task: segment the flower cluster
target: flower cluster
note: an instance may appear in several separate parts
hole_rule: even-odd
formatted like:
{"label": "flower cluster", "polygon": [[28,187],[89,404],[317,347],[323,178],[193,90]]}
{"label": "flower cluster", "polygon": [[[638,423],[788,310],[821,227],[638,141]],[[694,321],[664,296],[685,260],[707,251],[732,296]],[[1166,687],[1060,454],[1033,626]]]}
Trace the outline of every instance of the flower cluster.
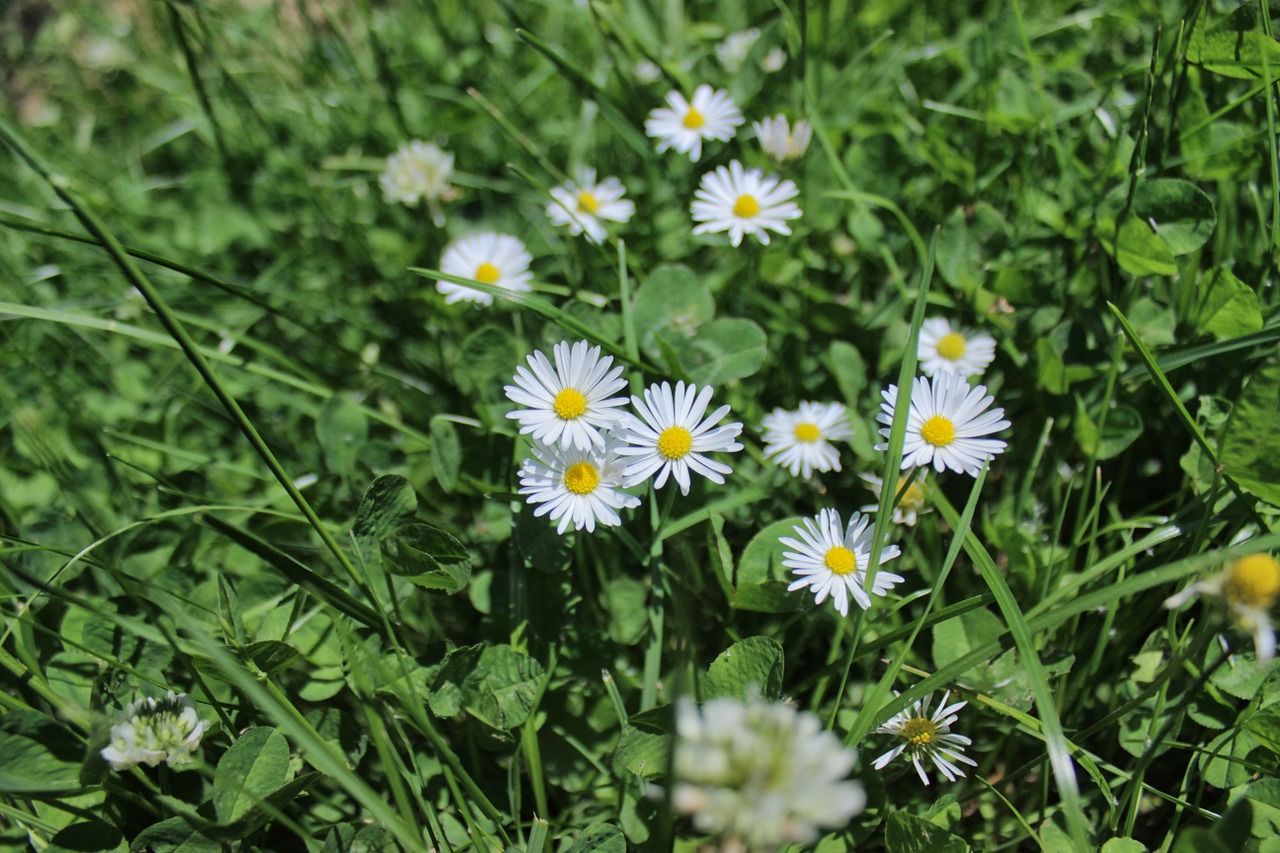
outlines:
{"label": "flower cluster", "polygon": [[706,454],[740,450],[741,423],[718,425],[729,412],[727,404],[706,414],[715,389],[679,382],[654,384],[629,400],[635,413],[623,410],[629,399],[616,395],[627,383],[611,356],[602,356],[600,346],[563,341],[553,346],[553,361],[537,350],[526,358],[528,367],[518,367],[513,384],[505,386],[506,396],[520,407],[507,413],[534,442],[533,457],[525,460],[520,470],[520,491],[540,516],[548,513],[562,534],[570,527],[594,531],[596,523],[614,527],[622,522],[616,510],[638,507],[640,499],[623,491],[649,481],[659,490],[672,478],[687,496],[693,472],[721,485],[731,468]]}
{"label": "flower cluster", "polygon": [[164,761],[169,767],[179,767],[191,763],[193,755],[210,723],[199,719],[194,702],[189,696],[168,691],[163,699],[145,698],[132,703],[123,710],[117,723],[111,727],[109,745],[101,750],[101,755],[116,770],[125,770],[140,764],[155,766]]}
{"label": "flower cluster", "polygon": [[389,202],[398,202],[413,208],[421,201],[425,201],[438,227],[445,223],[438,203],[451,195],[452,189],[449,179],[453,170],[455,156],[432,143],[413,140],[402,146],[386,160],[384,169],[378,180],[385,199]]}

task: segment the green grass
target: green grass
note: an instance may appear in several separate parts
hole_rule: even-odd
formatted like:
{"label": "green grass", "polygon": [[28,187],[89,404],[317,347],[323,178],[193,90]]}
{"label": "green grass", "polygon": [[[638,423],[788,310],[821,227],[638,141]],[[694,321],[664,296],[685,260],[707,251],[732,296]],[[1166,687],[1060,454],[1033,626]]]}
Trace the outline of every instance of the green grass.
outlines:
{"label": "green grass", "polygon": [[[1280,54],[1266,4],[1108,0],[1099,3],[713,2],[439,2],[412,4],[11,4],[0,33],[0,511],[0,836],[8,846],[47,849],[694,850],[719,843],[670,808],[673,705],[680,696],[784,696],[858,750],[868,809],[803,850],[1273,850],[1280,723],[1275,664],[1255,662],[1251,637],[1211,598],[1171,612],[1163,600],[1241,556],[1280,547],[1280,354],[1275,291],[1280,182],[1274,145]],[[526,355],[565,339],[594,341],[624,366],[632,394],[659,380],[709,382],[745,428],[727,483],[631,490],[645,501],[616,527],[560,535],[520,499],[518,469],[530,452],[502,391]],[[998,357],[982,378],[1013,425],[982,476],[927,475],[928,510],[912,528],[888,521],[905,422],[877,452],[881,391],[911,380],[922,319],[940,316],[995,337]],[[889,479],[875,528],[903,551],[884,567],[907,581],[847,618],[786,587],[777,540],[798,518],[877,503],[859,473]],[[692,234],[688,206],[703,174],[734,159],[796,181],[803,216],[768,246]],[[122,707],[169,690],[191,694],[210,728],[193,765],[111,771],[99,754]],[[968,776],[923,787],[906,762],[870,767],[893,744],[875,728],[932,690],[968,700],[954,729],[974,739]],[[517,235],[533,255],[531,294],[492,288],[493,306],[445,305],[438,281],[447,243],[481,229]],[[840,446],[842,470],[800,480],[764,457],[762,418],[806,400],[844,402],[855,434]],[[656,150],[643,125],[667,91],[725,87],[748,117],[733,141],[707,143],[701,161]],[[584,165],[620,178],[639,212],[598,247],[548,222],[548,191]],[[411,138],[434,141],[457,158],[446,222],[383,199],[376,180],[386,157]],[[749,122],[782,112],[816,128],[805,158],[778,166],[760,153]],[[725,67],[715,46],[748,26],[761,32],[739,69]],[[760,64],[776,48],[787,56],[776,72]]]}

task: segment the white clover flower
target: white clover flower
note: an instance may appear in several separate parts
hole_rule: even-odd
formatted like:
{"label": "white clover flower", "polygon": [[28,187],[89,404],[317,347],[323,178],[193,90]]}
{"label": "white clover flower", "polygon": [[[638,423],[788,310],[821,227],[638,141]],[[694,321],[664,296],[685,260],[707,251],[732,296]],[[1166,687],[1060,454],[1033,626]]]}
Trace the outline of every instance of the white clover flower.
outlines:
{"label": "white clover flower", "polygon": [[528,367],[518,367],[512,385],[504,386],[505,395],[518,405],[526,407],[508,412],[507,417],[519,421],[521,434],[531,434],[534,440],[545,445],[586,450],[594,447],[603,448],[606,442],[600,432],[611,427],[625,414],[620,409],[627,401],[627,397],[610,397],[626,385],[626,380],[621,378],[622,366],[612,367],[613,356],[601,356],[600,346],[590,347],[588,341],[578,341],[571,346],[566,340],[553,346],[554,366],[540,350],[527,356]]}
{"label": "white clover flower", "polygon": [[640,498],[621,492],[623,464],[617,454],[617,441],[611,433],[605,433],[604,447],[584,449],[551,447],[537,444],[532,449],[534,459],[525,459],[519,473],[521,487],[518,493],[525,495],[529,504],[536,505],[535,516],[550,515],[551,521],[560,520],[556,531],[562,535],[570,523],[578,530],[594,531],[596,524],[615,527],[622,522],[616,510],[639,506]]}
{"label": "white clover flower", "polygon": [[777,408],[763,419],[765,450],[765,457],[776,456],[776,463],[788,468],[793,476],[811,477],[815,470],[824,472],[841,470],[838,451],[829,443],[834,440],[843,440],[853,436],[853,431],[848,422],[846,408],[840,403],[802,402],[796,412]]}
{"label": "white clover flower", "polygon": [[797,159],[804,156],[811,141],[813,129],[807,122],[798,119],[793,129],[783,114],[752,123],[760,144],[765,153],[780,162],[790,159]]}
{"label": "white clover flower", "polygon": [[1268,553],[1256,553],[1235,560],[1216,576],[1193,584],[1164,602],[1167,608],[1178,608],[1197,595],[1207,595],[1220,598],[1239,627],[1252,633],[1255,646],[1255,658],[1258,663],[1268,663],[1274,656],[1276,649],[1276,638],[1269,614],[1280,594],[1280,563]]}
{"label": "white clover flower", "polygon": [[[486,232],[455,240],[446,247],[440,262],[441,272],[472,279],[516,292],[529,292],[532,275],[528,270],[532,257],[519,239],[509,235]],[[447,304],[465,301],[486,305],[492,305],[493,296],[460,284],[437,280],[436,288],[444,296]]]}
{"label": "white clover flower", "polygon": [[610,176],[597,183],[595,169],[586,169],[579,172],[576,180],[554,188],[550,192],[553,198],[546,208],[547,215],[554,226],[568,226],[572,236],[584,233],[589,241],[596,244],[602,243],[607,234],[601,220],[625,223],[635,214],[634,202],[623,198],[625,189],[618,178]]}
{"label": "white clover flower", "polygon": [[[792,527],[800,537],[800,541],[787,537],[780,537],[780,544],[797,550],[784,552],[783,566],[791,569],[799,577],[788,586],[788,592],[807,587],[815,594],[815,604],[819,605],[830,595],[837,611],[843,616],[848,616],[848,603],[850,596],[864,611],[871,607],[871,599],[864,588],[874,533],[868,518],[854,511],[847,526],[842,528],[839,512],[827,507],[813,519],[802,519],[802,526]],[[892,587],[904,580],[903,576],[877,569],[871,593],[884,597]],[[897,545],[884,545],[879,556],[879,566],[899,556],[901,551]]]}
{"label": "white clover flower", "polygon": [[940,372],[953,372],[965,377],[980,376],[994,359],[996,342],[990,335],[978,332],[967,332],[954,327],[944,318],[930,318],[923,322],[918,341],[918,358],[922,372],[931,377]]}
{"label": "white clover flower", "polygon": [[732,246],[739,246],[745,234],[752,234],[766,246],[770,241],[768,229],[788,236],[792,233],[785,220],[800,218],[802,211],[792,200],[799,192],[794,182],[765,175],[759,168],[745,169],[739,161],[733,159],[728,167],[720,166],[703,176],[691,207],[692,218],[699,223],[693,230],[694,234],[729,231]]}
{"label": "white clover flower", "polygon": [[[994,401],[982,385],[971,388],[965,379],[957,374],[943,372],[934,377],[932,383],[926,377],[916,377],[912,387],[902,461],[902,469],[932,464],[938,472],[948,469],[976,476],[983,464],[1005,449],[1005,441],[982,437],[1009,427],[1002,407],[983,413]],[[885,425],[880,431],[885,440],[889,438],[895,411],[897,387],[892,385],[883,393],[882,413],[877,416],[877,421]],[[888,442],[875,446],[877,450],[887,450]]]}
{"label": "white clover flower", "polygon": [[781,47],[775,47],[766,54],[761,61],[761,68],[767,73],[774,73],[781,70],[786,64],[788,58],[785,50]]}
{"label": "white clover flower", "polygon": [[[924,479],[927,475],[927,469],[922,471],[905,491],[891,515],[892,522],[897,525],[913,526],[917,523],[919,514],[929,511],[925,502]],[[875,496],[877,503],[863,506],[859,508],[861,512],[866,513],[878,511],[878,502],[882,494],[884,482],[879,476],[869,473],[861,473],[860,478],[869,485]],[[910,476],[910,470],[901,476],[905,478]],[[901,489],[902,477],[897,488]]]}
{"label": "white clover flower", "polygon": [[679,152],[688,153],[692,162],[701,157],[703,140],[729,140],[734,136],[735,130],[744,120],[742,113],[727,92],[703,84],[696,88],[692,101],[688,101],[677,91],[670,91],[666,97],[668,107],[655,108],[650,113],[645,125],[646,135],[658,139],[657,151],[661,153],[672,148]]}
{"label": "white clover flower", "polygon": [[179,767],[189,763],[210,723],[199,719],[194,702],[189,696],[168,691],[163,699],[145,698],[132,703],[123,710],[117,723],[111,727],[109,745],[101,750],[101,755],[116,771],[128,769],[139,764],[155,766],[164,761],[171,767]]}
{"label": "white clover flower", "polygon": [[690,815],[697,831],[717,835],[722,841],[720,850],[777,850],[788,844],[815,841],[822,829],[842,827],[865,808],[866,796],[860,783],[846,778],[856,761],[857,752],[845,747],[833,733],[825,731],[819,718],[785,704],[752,699],[744,703],[730,698],[712,699],[700,709],[684,696],[677,703],[677,738],[673,761],[673,807],[678,813]]}
{"label": "white clover flower", "polygon": [[714,426],[731,411],[729,405],[723,405],[708,416],[703,417],[714,390],[710,385],[702,388],[679,381],[673,391],[668,381],[653,385],[644,390],[644,398],[633,395],[630,401],[640,416],[630,418],[618,427],[626,445],[618,450],[621,455],[635,458],[626,467],[624,474],[627,486],[634,486],[655,476],[654,489],[661,488],[671,475],[685,496],[691,484],[689,473],[693,471],[718,484],[724,484],[723,475],[732,473],[731,467],[702,455],[714,451],[741,451],[742,445],[735,440],[742,430],[742,423]]}
{"label": "white clover flower", "polygon": [[977,763],[963,754],[964,747],[973,744],[970,738],[951,733],[950,726],[958,720],[956,713],[966,705],[966,700],[947,706],[950,691],[946,691],[934,714],[930,715],[927,710],[933,696],[932,692],[893,717],[874,731],[899,737],[902,742],[876,760],[873,767],[879,771],[905,751],[925,786],[930,783],[921,759],[929,758],[937,770],[951,782],[966,775],[954,762],[960,762],[976,767]]}
{"label": "white clover flower", "polygon": [[443,225],[444,221],[437,202],[451,193],[449,178],[453,169],[454,155],[431,143],[413,140],[401,146],[394,154],[387,158],[384,169],[379,178],[379,184],[387,202],[399,202],[413,208],[421,201],[426,201],[437,226]]}
{"label": "white clover flower", "polygon": [[715,52],[722,65],[730,72],[736,72],[746,59],[751,49],[762,34],[758,28],[749,29],[729,34],[715,47]]}

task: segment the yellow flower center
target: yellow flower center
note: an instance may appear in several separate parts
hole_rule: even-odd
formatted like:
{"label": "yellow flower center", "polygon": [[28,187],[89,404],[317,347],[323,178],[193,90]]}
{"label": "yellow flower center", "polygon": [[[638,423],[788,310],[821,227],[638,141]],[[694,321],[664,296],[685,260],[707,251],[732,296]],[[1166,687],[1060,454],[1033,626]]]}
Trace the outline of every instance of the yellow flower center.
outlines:
{"label": "yellow flower center", "polygon": [[658,451],[666,460],[677,460],[688,454],[692,447],[692,436],[689,430],[680,426],[672,426],[667,428],[660,434],[657,444]]}
{"label": "yellow flower center", "polygon": [[1224,595],[1229,603],[1255,609],[1266,610],[1271,608],[1280,592],[1280,563],[1270,555],[1261,553],[1247,556],[1236,561],[1228,570],[1228,576],[1224,586]]}
{"label": "yellow flower center", "polygon": [[906,722],[902,727],[901,736],[910,743],[912,747],[919,749],[928,747],[933,743],[937,735],[938,727],[932,720],[919,717],[916,717]]}
{"label": "yellow flower center", "polygon": [[799,441],[809,443],[817,441],[821,438],[821,431],[816,425],[808,423],[800,423],[795,426],[794,431],[795,438]]}
{"label": "yellow flower center", "polygon": [[935,415],[926,421],[921,428],[921,436],[924,441],[936,447],[944,447],[952,443],[955,439],[955,428],[951,420],[940,415]]}
{"label": "yellow flower center", "polygon": [[593,214],[600,208],[600,202],[592,193],[585,191],[580,191],[577,197],[579,211],[591,214]]}
{"label": "yellow flower center", "polygon": [[599,482],[599,474],[597,470],[591,463],[583,461],[570,466],[566,471],[564,477],[565,488],[572,493],[578,495],[584,495],[589,494],[595,490]]}
{"label": "yellow flower center", "polygon": [[913,482],[908,488],[900,500],[898,506],[903,509],[917,509],[923,506],[924,502],[924,493],[922,488],[917,482]]}
{"label": "yellow flower center", "polygon": [[744,194],[737,199],[732,209],[733,214],[740,218],[752,218],[760,212],[760,204],[754,197],[748,194]]}
{"label": "yellow flower center", "polygon": [[500,277],[500,273],[497,267],[487,262],[479,264],[474,274],[474,279],[482,283],[491,284],[495,283]]}
{"label": "yellow flower center", "polygon": [[705,125],[706,121],[704,116],[697,110],[691,106],[683,119],[682,124],[686,129],[696,130]]}
{"label": "yellow flower center", "polygon": [[856,570],[856,560],[852,550],[842,546],[837,546],[828,550],[824,557],[824,564],[834,575],[846,575]]}
{"label": "yellow flower center", "polygon": [[937,350],[940,356],[952,361],[958,360],[964,356],[966,349],[966,341],[963,335],[957,332],[952,332],[939,339],[937,346]]}
{"label": "yellow flower center", "polygon": [[581,416],[586,412],[587,404],[585,396],[579,391],[573,388],[566,388],[559,392],[554,399],[553,406],[555,413],[564,420],[572,420]]}

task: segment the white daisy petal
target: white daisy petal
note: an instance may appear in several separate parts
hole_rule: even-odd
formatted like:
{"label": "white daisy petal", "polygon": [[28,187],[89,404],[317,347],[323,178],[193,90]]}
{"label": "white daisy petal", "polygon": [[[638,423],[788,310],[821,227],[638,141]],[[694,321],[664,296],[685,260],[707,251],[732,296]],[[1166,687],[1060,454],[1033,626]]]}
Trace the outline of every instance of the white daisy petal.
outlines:
{"label": "white daisy petal", "polygon": [[745,234],[753,234],[763,245],[770,243],[769,230],[789,236],[791,231],[785,220],[800,218],[802,211],[792,200],[799,192],[795,184],[789,180],[778,181],[777,177],[767,176],[758,168],[746,169],[735,159],[727,167],[721,166],[703,176],[691,207],[692,219],[699,223],[693,230],[694,235],[728,231],[732,246],[739,246]]}
{"label": "white daisy petal", "polygon": [[[871,607],[871,599],[864,588],[870,558],[873,530],[861,514],[854,512],[847,526],[842,529],[839,513],[835,509],[825,508],[814,518],[802,518],[802,524],[792,528],[804,542],[781,536],[779,540],[783,546],[794,550],[784,552],[782,564],[799,577],[788,586],[788,592],[808,587],[816,593],[815,604],[821,604],[829,590],[834,590],[834,604],[842,616],[847,616],[849,595],[864,611]],[[883,597],[903,577],[890,573],[877,571],[872,592]],[[895,545],[885,545],[880,552],[880,565],[900,555],[900,549]]]}
{"label": "white daisy petal", "polygon": [[730,409],[723,406],[703,418],[714,389],[710,386],[687,385],[681,380],[673,389],[667,381],[644,389],[644,397],[632,396],[631,401],[638,415],[617,427],[627,445],[618,450],[621,455],[635,458],[625,469],[626,484],[631,487],[655,475],[654,488],[661,488],[671,475],[686,496],[691,486],[690,469],[713,482],[724,483],[723,475],[732,473],[731,467],[702,455],[709,452],[734,452],[743,448],[736,440],[742,429],[740,422],[712,428]]}
{"label": "white daisy petal", "polygon": [[811,477],[815,472],[841,471],[839,452],[831,445],[831,441],[848,439],[854,434],[848,422],[846,408],[840,403],[802,402],[797,411],[788,411],[778,408],[763,419],[765,457],[773,457],[794,476]]}
{"label": "white daisy petal", "polygon": [[990,335],[978,332],[967,332],[954,327],[945,318],[931,318],[925,320],[921,328],[918,343],[918,357],[922,372],[931,377],[943,372],[956,373],[965,377],[980,376],[994,359],[996,342]]}
{"label": "white daisy petal", "polygon": [[525,496],[528,503],[536,506],[535,516],[549,515],[551,520],[558,521],[557,532],[563,535],[571,524],[577,530],[594,531],[596,525],[617,526],[622,521],[616,510],[639,506],[640,499],[621,491],[623,464],[617,454],[617,442],[611,433],[606,433],[601,447],[567,448],[535,444],[532,450],[534,458],[525,459],[519,473],[521,486],[519,493]]}
{"label": "white daisy petal", "polygon": [[[519,239],[509,235],[486,232],[455,240],[446,247],[440,262],[440,270],[451,275],[468,278],[515,292],[529,292],[532,275],[528,270],[532,258]],[[492,304],[493,296],[454,282],[437,281],[436,287],[449,305],[462,300],[484,305]]]}
{"label": "white daisy petal", "polygon": [[[506,416],[521,422],[520,432],[543,444],[583,449],[604,447],[602,431],[614,426],[624,414],[619,408],[627,402],[625,397],[611,397],[626,385],[621,366],[611,368],[612,356],[601,356],[600,346],[590,347],[587,341],[578,341],[571,346],[566,340],[553,347],[555,369],[542,352],[536,351],[526,358],[530,369],[517,368],[513,384],[504,387],[507,398],[524,407],[508,412]],[[570,378],[584,376],[589,381],[574,384]]]}
{"label": "white daisy petal", "polygon": [[925,786],[931,784],[921,759],[929,758],[936,770],[952,782],[965,775],[956,762],[976,767],[978,763],[963,754],[963,747],[973,743],[969,738],[952,733],[950,727],[956,720],[955,712],[967,705],[967,700],[947,705],[950,694],[948,690],[932,715],[927,711],[934,695],[930,693],[894,716],[877,729],[876,733],[892,735],[902,740],[899,744],[876,760],[873,767],[879,771],[905,751]]}
{"label": "white daisy petal", "polygon": [[711,86],[703,84],[696,89],[692,100],[687,100],[676,90],[666,96],[667,106],[653,109],[645,123],[645,131],[647,135],[658,140],[657,151],[661,153],[669,149],[688,154],[693,162],[701,157],[703,140],[717,140],[726,141],[732,138],[736,129],[744,120],[741,112],[728,93],[722,90],[713,90]]}
{"label": "white daisy petal", "polygon": [[635,214],[635,207],[633,202],[624,198],[625,189],[617,177],[610,177],[596,183],[594,169],[586,169],[579,172],[576,180],[554,188],[550,192],[553,200],[546,206],[546,214],[554,226],[568,226],[571,235],[585,234],[590,242],[598,244],[603,242],[607,234],[601,219],[625,224]]}
{"label": "white daisy petal", "polygon": [[[939,473],[947,469],[976,476],[984,463],[1002,452],[1006,446],[1005,441],[980,437],[1010,426],[1000,408],[982,414],[994,401],[982,385],[970,389],[965,378],[953,372],[939,372],[934,378],[916,377],[912,386],[902,461],[902,469],[932,465]],[[897,386],[891,386],[883,394],[882,410],[876,420],[885,425],[880,431],[886,442],[876,446],[877,450],[886,450],[896,407]]]}

